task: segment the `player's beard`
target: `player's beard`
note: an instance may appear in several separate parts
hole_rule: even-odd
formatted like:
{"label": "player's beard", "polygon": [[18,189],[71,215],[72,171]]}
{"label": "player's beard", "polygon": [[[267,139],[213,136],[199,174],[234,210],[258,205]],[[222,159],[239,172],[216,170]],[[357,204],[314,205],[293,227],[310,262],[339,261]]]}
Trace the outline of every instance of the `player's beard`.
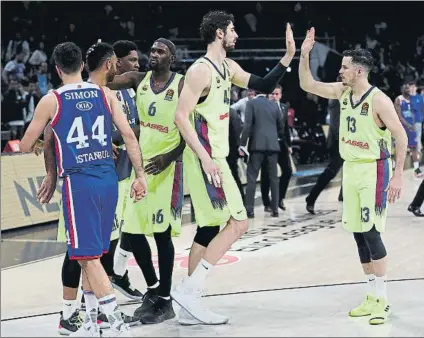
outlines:
{"label": "player's beard", "polygon": [[222,43],[223,49],[227,52],[229,52],[235,49],[235,44],[232,45],[228,44],[225,38],[225,36]]}
{"label": "player's beard", "polygon": [[111,68],[106,75],[106,81],[108,82],[112,82],[116,74],[116,69]]}

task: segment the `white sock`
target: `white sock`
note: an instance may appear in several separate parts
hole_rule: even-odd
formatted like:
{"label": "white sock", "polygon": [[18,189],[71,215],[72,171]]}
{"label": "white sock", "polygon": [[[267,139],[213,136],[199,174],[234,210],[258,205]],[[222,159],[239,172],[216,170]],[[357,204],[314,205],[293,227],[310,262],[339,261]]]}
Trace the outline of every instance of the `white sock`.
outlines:
{"label": "white sock", "polygon": [[366,274],[365,276],[367,284],[367,294],[372,295],[370,296],[375,297],[376,283],[376,278],[374,274]]}
{"label": "white sock", "polygon": [[65,320],[69,319],[76,309],[77,307],[77,300],[67,300],[63,299],[63,304],[62,309],[63,317]]}
{"label": "white sock", "polygon": [[419,169],[419,162],[413,162],[413,166],[415,170],[418,169]]}
{"label": "white sock", "polygon": [[86,308],[86,313],[90,313],[92,309],[95,309],[97,311],[99,307],[99,304],[94,292],[90,291],[83,291],[85,300]]}
{"label": "white sock", "polygon": [[202,258],[190,277],[188,278],[188,282],[192,284],[193,286],[198,287],[202,285],[203,285],[207,275],[210,271],[212,269],[213,265],[208,262],[204,259]]}
{"label": "white sock", "polygon": [[116,275],[122,276],[124,275],[127,269],[128,265],[128,261],[131,257],[131,252],[126,251],[120,248],[118,248],[115,253],[114,258],[114,271]]}
{"label": "white sock", "polygon": [[158,280],[154,285],[146,287],[149,289],[153,289],[159,287],[160,284]]}
{"label": "white sock", "polygon": [[386,290],[387,276],[383,276],[379,277],[377,275],[375,279],[376,285],[376,292],[375,297],[379,298],[383,298],[387,300],[387,292]]}
{"label": "white sock", "polygon": [[[99,299],[98,298],[99,304],[99,305],[102,311],[107,317],[111,326],[115,327],[121,323],[122,321],[122,316],[118,316],[116,315],[116,311],[118,306],[116,301],[116,297],[114,293],[111,294],[103,297]],[[110,317],[114,318],[112,319],[112,321]]]}

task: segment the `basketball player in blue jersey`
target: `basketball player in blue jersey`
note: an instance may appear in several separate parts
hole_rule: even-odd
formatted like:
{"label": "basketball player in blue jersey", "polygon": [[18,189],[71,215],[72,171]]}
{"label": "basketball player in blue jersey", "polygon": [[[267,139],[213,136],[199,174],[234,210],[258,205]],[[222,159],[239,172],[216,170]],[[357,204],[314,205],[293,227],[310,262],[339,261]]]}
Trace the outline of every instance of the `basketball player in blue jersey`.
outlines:
{"label": "basketball player in blue jersey", "polygon": [[[115,96],[109,89],[82,81],[81,73],[84,65],[80,48],[73,43],[67,42],[56,46],[53,52],[53,56],[58,74],[64,83],[62,87],[43,97],[37,106],[32,120],[20,144],[21,152],[31,152],[47,124],[51,121],[56,144],[58,173],[64,180],[62,191],[62,205],[64,209],[66,233],[68,238],[68,253],[71,260],[78,260],[82,268],[83,288],[87,304],[87,313],[83,326],[72,336],[101,336],[97,321],[98,305],[107,316],[111,328],[103,336],[132,337],[129,329],[123,321],[121,311],[117,305],[112,286],[99,259],[109,249],[110,239],[117,200],[117,176],[112,156],[112,122],[120,130],[136,174],[130,195],[137,202],[147,194],[141,155],[137,140],[126,119]],[[114,76],[116,69],[116,57],[112,49],[105,57],[108,71],[105,77],[105,82]]]}
{"label": "basketball player in blue jersey", "polygon": [[[119,290],[127,297],[134,300],[141,300],[142,295],[140,291],[132,287],[125,269],[118,276],[114,272],[114,256],[123,220],[122,216],[124,207],[127,201],[128,190],[130,186],[130,178],[125,177],[131,173],[132,167],[123,143],[122,137],[115,126],[111,140],[120,145],[119,157],[116,163],[118,178],[118,199],[109,252],[101,257],[101,262],[114,287]],[[81,268],[77,261],[70,259],[66,252],[62,266],[63,304],[58,328],[58,332],[63,335],[68,335],[78,330],[81,325],[77,301],[78,289],[80,282]],[[46,129],[44,135],[44,151],[45,165],[47,174],[40,187],[38,196],[41,203],[49,203],[56,186],[57,173],[53,134],[50,124]],[[111,51],[111,45],[98,43],[88,50],[86,57],[90,79],[87,81],[103,86],[107,70],[104,58]],[[138,68],[137,46],[132,41],[117,41],[114,45],[115,55],[119,55],[116,68],[118,73],[124,73]],[[139,134],[138,119],[134,102],[129,89],[115,92],[117,98],[120,103],[131,127],[138,138]],[[65,227],[63,213],[59,213],[58,242],[65,242]],[[109,324],[105,314],[99,313],[97,321],[101,329],[108,328]],[[133,323],[132,318],[123,314],[124,322]],[[85,309],[84,294],[81,301],[81,310]],[[123,245],[121,238],[121,247]]]}

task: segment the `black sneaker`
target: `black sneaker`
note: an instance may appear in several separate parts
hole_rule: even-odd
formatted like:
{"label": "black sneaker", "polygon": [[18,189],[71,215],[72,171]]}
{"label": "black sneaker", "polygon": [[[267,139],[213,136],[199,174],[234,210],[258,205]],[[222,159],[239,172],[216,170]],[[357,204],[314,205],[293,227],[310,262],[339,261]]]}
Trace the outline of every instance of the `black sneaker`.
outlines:
{"label": "black sneaker", "polygon": [[116,275],[116,274],[112,276],[112,278],[111,282],[113,287],[118,290],[125,296],[133,300],[142,300],[143,294],[132,286],[129,280],[128,273],[128,269],[123,276]]}
{"label": "black sneaker", "polygon": [[424,217],[424,213],[422,213],[419,207],[415,207],[411,205],[408,207],[408,211],[412,212],[415,216],[420,217]]}
{"label": "black sneaker", "polygon": [[99,311],[98,313],[97,322],[97,323],[101,329],[108,329],[110,326],[107,316],[103,313]]}
{"label": "black sneaker", "polygon": [[418,168],[414,170],[414,177],[417,178],[422,178],[424,175],[424,173],[419,169],[421,168]]}
{"label": "black sneaker", "polygon": [[80,328],[83,323],[83,319],[81,318],[79,314],[79,310],[77,308],[69,318],[65,320],[63,317],[63,314],[61,310],[60,315],[60,320],[59,324],[58,329],[59,334],[64,335],[69,335],[75,332]]}
{"label": "black sneaker", "polygon": [[270,206],[265,206],[264,209],[265,212],[272,212],[272,210]]}
{"label": "black sneaker", "polygon": [[151,307],[152,307],[154,303],[158,300],[159,296],[158,295],[158,288],[151,288],[145,293],[143,297],[141,306],[136,309],[134,313],[134,317],[138,320],[140,320],[141,315]]}
{"label": "black sneaker", "polygon": [[283,200],[281,200],[279,204],[279,208],[283,210],[284,212],[286,209],[286,208]]}
{"label": "black sneaker", "polygon": [[153,305],[141,314],[140,321],[143,324],[158,324],[175,317],[175,313],[172,306],[172,299],[167,300],[159,297]]}

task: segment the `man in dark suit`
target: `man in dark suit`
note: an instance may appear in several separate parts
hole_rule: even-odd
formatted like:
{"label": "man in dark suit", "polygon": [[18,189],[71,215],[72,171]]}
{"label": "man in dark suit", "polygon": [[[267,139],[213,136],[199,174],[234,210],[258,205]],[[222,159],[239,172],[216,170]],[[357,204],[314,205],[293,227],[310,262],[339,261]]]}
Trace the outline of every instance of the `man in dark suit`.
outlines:
{"label": "man in dark suit", "polygon": [[241,117],[235,109],[230,108],[230,114],[229,137],[229,153],[227,157],[227,162],[229,166],[236,183],[240,191],[241,195],[244,201],[244,190],[239,176],[238,165],[239,153],[238,149],[240,145],[240,138],[242,130],[242,124]]}
{"label": "man in dark suit", "polygon": [[275,103],[268,100],[265,95],[260,94],[254,99],[247,102],[245,120],[240,145],[245,147],[249,138],[248,150],[250,157],[247,166],[247,184],[245,200],[246,211],[249,218],[254,218],[254,201],[256,186],[256,182],[261,166],[265,159],[268,161],[269,177],[271,185],[271,193],[272,199],[271,208],[273,217],[278,217],[278,178],[277,163],[280,147],[278,139],[283,136],[283,123],[282,116],[278,107]]}
{"label": "man in dark suit", "polygon": [[[292,170],[290,158],[291,151],[291,141],[288,120],[288,113],[289,105],[280,102],[282,95],[282,88],[279,84],[273,91],[270,96],[271,102],[275,102],[282,116],[284,130],[283,135],[279,140],[280,146],[280,151],[278,155],[278,163],[281,169],[281,176],[279,180],[279,197],[278,206],[283,210],[285,210],[284,200],[292,174]],[[270,185],[267,164],[263,163],[261,170],[261,189],[263,204],[265,208],[265,211],[271,211],[269,195]]]}
{"label": "man in dark suit", "polygon": [[[337,174],[342,167],[344,162],[340,155],[339,148],[339,136],[340,114],[340,105],[339,100],[334,99],[330,99],[328,105],[328,109],[330,116],[330,121],[329,132],[327,140],[327,145],[329,149],[330,157],[331,157],[330,162],[323,172],[318,178],[316,183],[309,194],[306,198],[307,207],[306,208],[309,213],[315,214],[314,206],[317,199],[320,194],[328,184]],[[339,200],[341,200],[342,192],[340,189]],[[336,81],[340,82],[342,78],[338,77]]]}

